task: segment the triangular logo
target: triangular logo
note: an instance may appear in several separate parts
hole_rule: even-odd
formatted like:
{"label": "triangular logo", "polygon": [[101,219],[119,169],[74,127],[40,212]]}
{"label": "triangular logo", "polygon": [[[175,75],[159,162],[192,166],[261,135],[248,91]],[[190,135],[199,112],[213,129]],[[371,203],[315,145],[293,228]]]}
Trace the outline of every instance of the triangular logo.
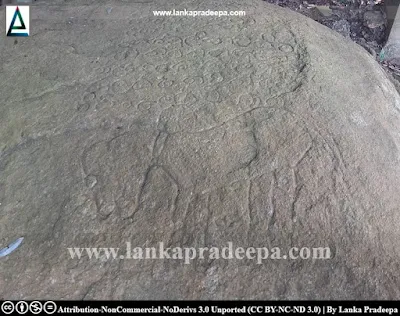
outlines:
{"label": "triangular logo", "polygon": [[[29,29],[26,25],[23,16],[19,7],[17,6],[14,12],[12,17],[11,22],[8,27],[7,36],[28,36],[29,34]],[[24,30],[27,32],[20,32]],[[28,18],[29,20],[29,16],[28,14]],[[28,9],[29,11],[29,6]]]}

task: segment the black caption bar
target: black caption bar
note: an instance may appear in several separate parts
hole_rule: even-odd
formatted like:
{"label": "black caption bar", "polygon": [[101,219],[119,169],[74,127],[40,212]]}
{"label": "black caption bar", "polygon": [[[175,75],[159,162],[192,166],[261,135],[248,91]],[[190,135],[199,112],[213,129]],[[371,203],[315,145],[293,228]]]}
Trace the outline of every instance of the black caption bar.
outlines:
{"label": "black caption bar", "polygon": [[0,315],[22,315],[27,314],[31,315],[74,314],[151,314],[155,315],[182,314],[203,314],[226,315],[250,315],[273,314],[304,314],[327,315],[352,315],[356,314],[383,315],[399,315],[400,301],[284,301],[171,301],[1,301],[1,310]]}

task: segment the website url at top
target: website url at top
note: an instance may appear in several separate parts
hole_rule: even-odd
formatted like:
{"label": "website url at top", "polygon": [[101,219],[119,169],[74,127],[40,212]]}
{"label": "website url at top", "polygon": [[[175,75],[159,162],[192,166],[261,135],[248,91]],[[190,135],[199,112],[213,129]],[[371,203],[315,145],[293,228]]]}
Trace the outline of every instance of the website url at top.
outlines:
{"label": "website url at top", "polygon": [[216,16],[220,17],[225,16],[243,16],[247,15],[245,11],[227,11],[205,10],[201,11],[189,10],[178,10],[172,9],[174,10],[164,11],[153,11],[153,15],[156,16],[189,16],[193,17],[202,16]]}

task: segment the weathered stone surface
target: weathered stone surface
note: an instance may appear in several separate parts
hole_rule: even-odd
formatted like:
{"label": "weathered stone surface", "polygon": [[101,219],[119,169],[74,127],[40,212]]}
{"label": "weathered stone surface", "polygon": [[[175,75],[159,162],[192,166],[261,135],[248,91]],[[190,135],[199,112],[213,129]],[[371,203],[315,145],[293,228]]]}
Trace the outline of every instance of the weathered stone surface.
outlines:
{"label": "weathered stone surface", "polygon": [[[0,298],[117,299],[400,299],[400,196],[398,192],[400,185],[400,98],[382,70],[364,50],[330,30],[302,16],[259,1],[150,1],[69,1],[67,5],[45,5],[41,3],[32,6],[32,37],[17,39],[1,37],[0,132],[0,243],[5,245],[21,236],[26,237],[20,248],[0,261]],[[69,257],[67,247],[124,247],[128,241],[134,246],[150,246],[160,242],[175,247],[227,246],[227,241],[243,247],[330,247],[334,257],[329,260],[265,260],[261,266],[250,260],[197,260],[188,265],[172,260],[76,260]],[[189,9],[246,10],[246,17],[153,17],[152,10]],[[0,25],[4,25],[4,12],[0,12]]]}

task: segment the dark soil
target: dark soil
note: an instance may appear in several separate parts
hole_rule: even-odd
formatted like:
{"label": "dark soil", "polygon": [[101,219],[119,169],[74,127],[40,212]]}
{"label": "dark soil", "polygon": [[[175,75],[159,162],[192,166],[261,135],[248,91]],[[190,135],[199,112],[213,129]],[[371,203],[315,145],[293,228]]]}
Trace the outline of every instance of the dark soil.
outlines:
{"label": "dark soil", "polygon": [[276,4],[283,7],[287,7],[293,10],[303,14],[340,33],[345,37],[349,37],[376,57],[379,53],[385,43],[388,23],[385,11],[384,6],[377,1],[365,0],[311,0],[307,1],[301,0],[264,0],[270,3]]}
{"label": "dark soil", "polygon": [[367,50],[381,65],[391,78],[400,94],[400,69],[391,67],[386,63],[380,61],[379,55],[387,40],[389,28],[392,22],[388,20],[386,11],[382,0],[304,0],[263,0],[270,3],[289,8],[295,11],[307,16],[349,38]]}

